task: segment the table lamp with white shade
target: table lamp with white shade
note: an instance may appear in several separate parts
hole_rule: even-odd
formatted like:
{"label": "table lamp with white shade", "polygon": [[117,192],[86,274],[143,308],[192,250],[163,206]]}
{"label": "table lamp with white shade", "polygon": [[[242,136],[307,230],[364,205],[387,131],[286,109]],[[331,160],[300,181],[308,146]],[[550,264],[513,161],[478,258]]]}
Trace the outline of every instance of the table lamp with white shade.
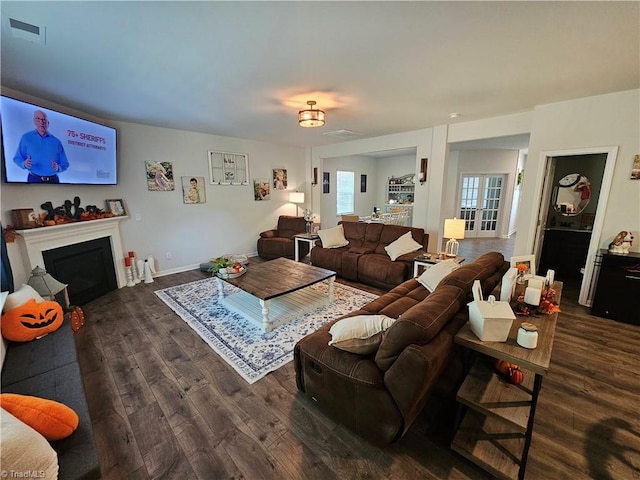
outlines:
{"label": "table lamp with white shade", "polygon": [[289,195],[289,202],[291,203],[295,203],[296,205],[296,216],[299,216],[298,212],[299,204],[305,203],[304,202],[304,192],[299,192],[295,191],[297,192],[290,192]]}
{"label": "table lamp with white shade", "polygon": [[465,220],[454,218],[452,219],[445,219],[444,228],[444,237],[449,239],[446,244],[445,252],[448,257],[456,257],[458,252],[459,244],[457,240],[464,238],[465,230]]}

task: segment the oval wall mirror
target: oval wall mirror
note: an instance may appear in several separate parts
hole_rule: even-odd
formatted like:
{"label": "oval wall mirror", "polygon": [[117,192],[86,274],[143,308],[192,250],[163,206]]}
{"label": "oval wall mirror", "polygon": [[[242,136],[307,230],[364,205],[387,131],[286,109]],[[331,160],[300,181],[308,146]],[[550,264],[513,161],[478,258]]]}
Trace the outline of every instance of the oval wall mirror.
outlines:
{"label": "oval wall mirror", "polygon": [[572,173],[562,177],[559,181],[555,189],[554,202],[554,210],[565,216],[574,216],[580,214],[589,203],[591,196],[591,185],[589,179],[585,176],[578,173]]}

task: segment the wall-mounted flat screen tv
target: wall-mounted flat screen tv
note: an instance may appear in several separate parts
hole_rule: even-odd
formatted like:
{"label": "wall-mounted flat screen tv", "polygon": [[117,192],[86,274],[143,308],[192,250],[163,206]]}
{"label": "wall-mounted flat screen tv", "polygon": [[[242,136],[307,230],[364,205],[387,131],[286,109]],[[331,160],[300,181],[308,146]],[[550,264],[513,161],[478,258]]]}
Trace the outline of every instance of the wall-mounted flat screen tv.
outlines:
{"label": "wall-mounted flat screen tv", "polygon": [[36,105],[1,95],[0,102],[0,119],[1,129],[4,179],[8,183],[99,185],[117,185],[117,166],[116,129]]}

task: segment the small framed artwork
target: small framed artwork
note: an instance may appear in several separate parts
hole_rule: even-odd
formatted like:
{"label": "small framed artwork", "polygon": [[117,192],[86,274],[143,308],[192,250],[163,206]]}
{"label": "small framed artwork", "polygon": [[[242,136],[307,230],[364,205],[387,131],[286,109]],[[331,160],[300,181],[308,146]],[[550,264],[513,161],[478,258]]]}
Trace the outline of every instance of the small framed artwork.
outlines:
{"label": "small framed artwork", "polygon": [[360,187],[360,192],[362,193],[366,193],[367,187],[367,176],[366,174],[362,174],[361,176]]}
{"label": "small framed artwork", "polygon": [[529,278],[535,276],[536,272],[535,263],[535,255],[524,255],[522,256],[515,256],[511,257],[510,262],[510,266],[516,268],[521,264],[526,266],[526,270],[524,270],[524,277]]}
{"label": "small framed artwork", "polygon": [[634,158],[632,166],[632,170],[631,174],[630,179],[635,180],[640,180],[640,154],[636,154]]}
{"label": "small framed artwork", "polygon": [[123,199],[107,199],[106,202],[106,210],[111,213],[115,216],[126,216],[126,211],[124,205]]}
{"label": "small framed artwork", "polygon": [[171,191],[175,190],[175,185],[173,175],[173,168],[171,162],[167,162],[145,161],[146,169],[148,191]]}
{"label": "small framed artwork", "polygon": [[273,186],[274,190],[285,190],[287,187],[287,169],[273,169]]}
{"label": "small framed artwork", "polygon": [[259,201],[270,200],[270,183],[269,179],[265,178],[261,178],[257,179],[254,179],[254,200]]}
{"label": "small framed artwork", "polygon": [[181,179],[183,195],[183,202],[186,204],[195,204],[206,203],[206,197],[204,185],[204,177],[186,176],[182,176]]}
{"label": "small framed artwork", "polygon": [[323,194],[326,194],[330,193],[330,173],[328,172],[323,172]]}

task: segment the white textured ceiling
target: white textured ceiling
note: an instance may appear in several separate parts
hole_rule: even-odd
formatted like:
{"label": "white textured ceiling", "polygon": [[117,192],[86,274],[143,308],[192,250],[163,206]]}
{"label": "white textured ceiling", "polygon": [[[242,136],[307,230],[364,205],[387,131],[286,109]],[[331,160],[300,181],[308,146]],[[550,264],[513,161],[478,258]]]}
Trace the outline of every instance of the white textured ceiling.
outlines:
{"label": "white textured ceiling", "polygon": [[[107,119],[301,146],[343,142],[324,133],[345,128],[370,137],[529,110],[542,104],[640,87],[640,2],[150,2],[2,2],[1,82],[4,86]],[[39,44],[12,37],[6,23],[8,17],[46,27],[46,45]],[[326,126],[307,130],[297,126],[297,112],[312,98],[327,114]],[[465,115],[450,121],[451,111]]]}

